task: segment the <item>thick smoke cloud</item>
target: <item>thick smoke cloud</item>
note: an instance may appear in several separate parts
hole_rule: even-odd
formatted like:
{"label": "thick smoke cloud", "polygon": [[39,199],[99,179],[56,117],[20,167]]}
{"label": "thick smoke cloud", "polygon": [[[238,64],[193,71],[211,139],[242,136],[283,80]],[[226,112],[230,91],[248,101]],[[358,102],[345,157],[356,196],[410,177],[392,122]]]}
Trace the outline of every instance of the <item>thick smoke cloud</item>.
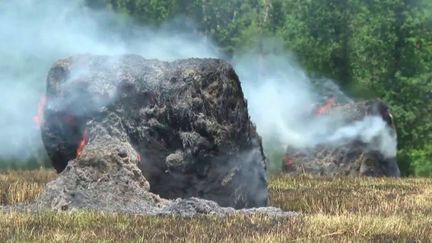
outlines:
{"label": "thick smoke cloud", "polygon": [[[41,146],[39,131],[32,119],[36,112],[38,100],[44,95],[47,72],[52,64],[58,59],[73,55],[85,53],[113,55],[128,54],[137,54],[145,57],[166,60],[193,57],[223,57],[216,46],[205,37],[195,32],[193,24],[184,27],[184,20],[180,25],[175,22],[169,23],[158,29],[134,25],[124,18],[108,12],[96,12],[85,7],[82,1],[50,0],[22,0],[20,1],[0,1],[0,72],[0,86],[2,93],[0,112],[0,158],[16,158],[23,159],[31,154]],[[325,95],[315,91],[318,85],[323,90],[329,90],[344,102],[351,102],[331,81],[322,79],[315,84],[294,61],[291,55],[285,52],[273,42],[268,42],[272,50],[266,54],[255,52],[235,57],[232,62],[240,76],[251,116],[264,140],[267,145],[284,147],[289,145],[301,148],[311,146],[321,142],[329,142],[336,143],[360,136],[365,140],[374,140],[377,134],[389,134],[383,120],[370,118],[347,127],[341,127],[335,132],[331,128],[337,118],[327,119],[310,119],[311,113],[316,104],[321,102]],[[379,147],[389,155],[395,154],[395,138],[390,134],[379,140]],[[386,143],[389,139],[394,143]]]}
{"label": "thick smoke cloud", "polygon": [[0,1],[0,72],[0,88],[2,92],[2,100],[0,108],[0,159],[24,159],[36,151],[41,144],[39,132],[32,119],[36,112],[38,102],[44,92],[47,72],[52,64],[58,59],[72,55],[85,53],[113,55],[126,54],[138,54],[146,57],[167,60],[190,57],[219,57],[217,49],[205,38],[189,31],[179,31],[175,23],[169,24],[157,30],[149,28],[138,27],[111,13],[93,11],[85,7],[82,1],[52,0],[24,0],[20,1]]}
{"label": "thick smoke cloud", "polygon": [[305,137],[304,123],[309,114],[313,105],[318,102],[318,97],[314,96],[313,88],[306,74],[287,57],[288,55],[277,55],[273,53],[269,55],[261,56],[256,53],[251,53],[237,58],[235,61],[236,70],[243,81],[243,88],[248,101],[249,111],[253,119],[257,124],[260,133],[266,142],[272,141],[277,143],[296,144],[300,146],[305,145],[310,143],[309,138]]}

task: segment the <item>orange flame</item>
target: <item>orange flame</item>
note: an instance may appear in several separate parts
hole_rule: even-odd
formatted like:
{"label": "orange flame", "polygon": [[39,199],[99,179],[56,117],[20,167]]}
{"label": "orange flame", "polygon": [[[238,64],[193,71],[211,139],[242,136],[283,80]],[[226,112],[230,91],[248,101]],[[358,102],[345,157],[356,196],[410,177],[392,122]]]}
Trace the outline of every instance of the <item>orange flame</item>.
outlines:
{"label": "orange flame", "polygon": [[39,128],[43,125],[44,121],[44,110],[47,102],[47,98],[46,96],[42,96],[39,101],[37,110],[37,114],[33,117],[33,120],[36,126]]}
{"label": "orange flame", "polygon": [[88,131],[84,130],[83,135],[76,152],[78,158],[79,157],[80,157],[82,153],[84,148],[86,145],[88,141],[87,132]]}
{"label": "orange flame", "polygon": [[282,159],[283,164],[286,169],[290,171],[293,170],[295,170],[295,165],[294,160],[290,158],[287,154],[285,154]]}
{"label": "orange flame", "polygon": [[326,113],[332,108],[335,106],[336,106],[336,99],[335,97],[331,97],[325,101],[323,105],[318,108],[315,113],[317,114],[315,115],[321,115]]}
{"label": "orange flame", "polygon": [[283,160],[286,165],[290,165],[290,166],[294,164],[294,162],[286,153],[283,157]]}

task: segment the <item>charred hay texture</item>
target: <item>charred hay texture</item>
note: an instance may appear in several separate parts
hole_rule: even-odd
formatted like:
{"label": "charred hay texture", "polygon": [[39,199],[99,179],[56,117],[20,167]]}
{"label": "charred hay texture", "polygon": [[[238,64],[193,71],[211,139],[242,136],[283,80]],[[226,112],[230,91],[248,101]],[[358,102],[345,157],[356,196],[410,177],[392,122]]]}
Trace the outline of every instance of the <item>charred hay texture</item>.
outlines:
{"label": "charred hay texture", "polygon": [[87,126],[90,135],[88,144],[79,159],[72,160],[58,178],[48,184],[45,190],[35,203],[27,207],[10,207],[2,210],[31,210],[36,211],[48,208],[58,211],[63,211],[73,209],[82,209],[95,211],[116,212],[134,214],[157,215],[172,215],[188,217],[199,215],[229,216],[236,214],[263,214],[274,217],[289,217],[299,215],[292,212],[285,212],[275,207],[265,207],[237,210],[231,207],[222,207],[213,201],[193,197],[185,199],[166,200],[149,191],[150,185],[137,166],[137,158],[136,153],[128,141],[126,133],[122,129],[120,117],[111,117],[100,123],[96,121],[89,122]]}
{"label": "charred hay texture", "polygon": [[[267,202],[266,166],[260,138],[250,120],[238,77],[232,67],[222,60],[210,59],[192,59],[169,62],[149,60],[133,55],[115,57],[83,55],[60,60],[51,69],[48,76],[47,98],[42,129],[43,142],[54,166],[60,174],[58,179],[48,184],[47,188],[39,200],[40,205],[55,208],[97,208],[114,211],[157,213],[163,212],[162,208],[177,204],[188,205],[187,201],[168,201],[159,197],[170,199],[197,197],[212,200],[223,206],[239,208],[265,206]],[[201,203],[208,204],[206,200],[196,199]]]}
{"label": "charred hay texture", "polygon": [[[343,176],[347,175],[362,176],[388,176],[399,177],[400,173],[396,158],[396,154],[389,156],[380,151],[378,144],[382,143],[381,137],[377,136],[367,142],[363,141],[359,138],[352,139],[337,143],[322,143],[306,148],[296,148],[289,146],[283,158],[283,171],[289,174],[294,175],[305,173],[314,175],[329,176]],[[327,111],[323,116],[333,117],[334,125],[334,129],[350,125],[368,117],[377,117],[385,122],[387,131],[392,140],[396,141],[396,133],[392,117],[388,107],[382,101],[376,100],[367,101],[347,104],[334,107]]]}

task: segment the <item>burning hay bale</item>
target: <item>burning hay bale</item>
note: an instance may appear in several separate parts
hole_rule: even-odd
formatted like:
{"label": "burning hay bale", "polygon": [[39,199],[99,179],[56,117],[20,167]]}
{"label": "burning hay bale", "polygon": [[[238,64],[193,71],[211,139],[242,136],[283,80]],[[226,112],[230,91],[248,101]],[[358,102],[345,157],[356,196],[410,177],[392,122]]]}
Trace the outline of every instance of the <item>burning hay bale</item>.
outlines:
{"label": "burning hay bale", "polygon": [[47,80],[48,84],[42,125],[42,135],[44,144],[54,166],[60,174],[58,179],[50,183],[38,201],[39,206],[62,209],[73,208],[84,208],[145,213],[159,213],[176,211],[176,205],[185,205],[192,209],[211,207],[208,211],[216,210],[212,203],[201,199],[172,201],[166,199],[197,197],[215,201],[220,205],[238,208],[266,206],[267,200],[266,167],[260,138],[250,120],[238,77],[232,67],[222,60],[210,59],[192,59],[169,62],[150,60],[134,55],[115,57],[83,55],[60,60],[51,68]]}
{"label": "burning hay bale", "polygon": [[332,122],[326,129],[321,138],[317,138],[317,142],[312,146],[300,148],[289,146],[283,158],[283,170],[287,173],[292,175],[303,173],[327,176],[355,175],[370,176],[390,176],[397,177],[401,175],[396,160],[396,133],[394,126],[393,119],[388,107],[381,101],[377,100],[337,105],[334,97],[331,97],[322,105],[316,108],[313,119],[327,119]]}

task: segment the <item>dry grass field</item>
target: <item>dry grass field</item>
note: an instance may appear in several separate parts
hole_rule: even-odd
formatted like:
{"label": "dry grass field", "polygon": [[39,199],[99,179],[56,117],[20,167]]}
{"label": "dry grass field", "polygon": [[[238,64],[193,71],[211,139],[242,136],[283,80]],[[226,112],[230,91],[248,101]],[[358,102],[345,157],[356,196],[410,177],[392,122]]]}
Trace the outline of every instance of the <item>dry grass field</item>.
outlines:
{"label": "dry grass field", "polygon": [[[294,218],[272,218],[264,216],[234,216],[225,218],[209,217],[182,218],[111,214],[79,211],[56,213],[52,212],[38,213],[0,213],[0,242],[16,241],[25,242],[31,241],[46,242],[128,242],[132,241],[145,242],[171,241],[194,242],[211,242],[215,241],[228,242],[288,242],[292,241],[307,242],[360,242],[369,241],[390,242],[394,241],[411,242],[429,242],[432,238],[432,179],[383,179],[361,178],[317,178],[305,176],[297,177],[273,176],[269,184],[271,205],[288,210],[303,212],[302,216]],[[12,171],[0,172],[0,204],[4,205],[31,201],[40,193],[46,183],[56,176],[54,172],[45,170],[22,172]]]}

